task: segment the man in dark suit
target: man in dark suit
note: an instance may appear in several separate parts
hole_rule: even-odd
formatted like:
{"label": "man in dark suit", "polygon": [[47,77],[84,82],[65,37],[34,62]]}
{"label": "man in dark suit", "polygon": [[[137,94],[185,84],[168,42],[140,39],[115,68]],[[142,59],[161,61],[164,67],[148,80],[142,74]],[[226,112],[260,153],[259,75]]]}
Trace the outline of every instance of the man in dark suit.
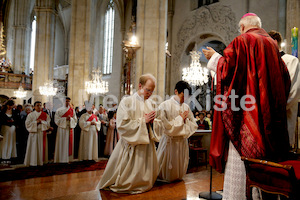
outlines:
{"label": "man in dark suit", "polygon": [[52,109],[53,107],[51,103],[49,102],[43,104],[43,112],[47,113],[49,116],[51,120],[50,123],[50,127],[48,131],[47,130],[48,144],[48,159],[50,160],[54,158],[55,144],[57,128],[57,126],[54,121],[55,113]]}
{"label": "man in dark suit", "polygon": [[101,122],[101,128],[99,132],[98,143],[98,153],[99,157],[103,157],[104,155],[104,151],[106,136],[107,128],[109,124],[108,117],[105,111],[105,109],[102,104],[100,104],[99,109],[99,111],[97,115],[99,119]]}

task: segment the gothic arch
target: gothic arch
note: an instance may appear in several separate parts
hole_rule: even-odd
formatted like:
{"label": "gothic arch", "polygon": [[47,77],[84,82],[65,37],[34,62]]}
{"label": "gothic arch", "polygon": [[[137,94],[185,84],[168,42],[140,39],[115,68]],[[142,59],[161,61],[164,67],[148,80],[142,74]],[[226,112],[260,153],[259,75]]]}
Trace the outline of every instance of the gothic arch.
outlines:
{"label": "gothic arch", "polygon": [[212,36],[210,39],[204,39],[203,42],[212,39],[216,39],[222,42],[226,45],[228,45],[238,33],[236,18],[234,13],[229,6],[225,6],[219,3],[216,3],[211,5],[202,7],[192,12],[190,16],[183,22],[177,34],[177,37],[172,56],[172,64],[171,77],[174,77],[171,83],[172,86],[179,80],[181,80],[181,63],[182,57],[187,47],[193,40],[198,40],[195,38],[201,38],[201,36],[209,34]]}

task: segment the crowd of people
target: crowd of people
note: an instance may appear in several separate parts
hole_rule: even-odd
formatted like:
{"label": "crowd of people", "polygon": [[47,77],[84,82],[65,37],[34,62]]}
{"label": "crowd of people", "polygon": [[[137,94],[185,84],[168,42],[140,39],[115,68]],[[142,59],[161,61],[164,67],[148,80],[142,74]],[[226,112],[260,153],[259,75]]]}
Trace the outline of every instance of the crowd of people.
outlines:
{"label": "crowd of people", "polygon": [[212,110],[208,111],[204,111],[204,110],[202,111],[194,111],[194,116],[196,119],[196,121],[198,125],[198,129],[201,130],[212,130],[212,121],[213,123],[212,116]]}
{"label": "crowd of people", "polygon": [[[0,124],[1,128],[0,139],[0,158],[3,163],[18,164],[23,163],[27,166],[33,166],[42,165],[49,162],[62,163],[72,162],[74,158],[80,160],[96,160],[100,157],[110,157],[120,137],[117,131],[116,120],[116,109],[106,111],[104,107],[100,104],[97,110],[94,105],[88,105],[87,101],[82,110],[77,107],[73,110],[74,106],[71,102],[71,99],[67,97],[64,106],[54,111],[48,103],[35,102],[34,105],[27,104],[23,106],[21,105],[16,105],[12,99],[7,100],[0,109],[0,115],[1,119]],[[199,130],[211,130],[212,125],[211,112],[200,111],[202,112],[195,111],[193,114]]]}
{"label": "crowd of people", "polygon": [[33,166],[42,165],[49,162],[62,163],[72,162],[74,158],[80,160],[98,160],[99,157],[109,157],[119,138],[116,127],[116,110],[109,110],[108,113],[101,104],[97,110],[94,105],[89,106],[87,102],[81,112],[77,107],[74,111],[71,99],[67,97],[65,101],[65,105],[58,109],[54,112],[48,104],[37,101],[32,105],[28,104],[24,105],[16,105],[12,99],[7,100],[1,107],[0,112],[0,159],[2,164],[19,164],[23,163],[27,166]]}
{"label": "crowd of people", "polygon": [[1,58],[0,61],[0,72],[9,73],[13,73],[12,66],[12,65],[9,59]]}

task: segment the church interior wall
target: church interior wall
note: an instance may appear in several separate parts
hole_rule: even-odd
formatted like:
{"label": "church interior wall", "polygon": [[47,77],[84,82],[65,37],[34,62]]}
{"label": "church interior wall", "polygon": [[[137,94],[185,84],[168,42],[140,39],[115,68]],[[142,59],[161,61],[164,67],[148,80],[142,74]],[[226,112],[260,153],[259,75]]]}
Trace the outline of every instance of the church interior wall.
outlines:
{"label": "church interior wall", "polygon": [[[219,0],[220,4],[225,5],[230,7],[235,14],[237,21],[238,22],[241,17],[246,13],[248,12],[247,10],[249,9],[249,5],[248,4],[249,0],[238,0],[239,1],[233,0]],[[252,12],[251,9],[249,12]],[[237,27],[238,29],[238,25],[237,23]],[[271,1],[270,0],[266,0],[269,1]],[[253,0],[250,0],[251,1]],[[271,0],[272,1],[274,0]]]}
{"label": "church interior wall", "polygon": [[102,69],[102,56],[103,52],[101,46],[102,42],[103,44],[103,39],[104,35],[103,30],[104,25],[103,21],[105,13],[104,5],[103,1],[99,1],[99,2],[96,9],[96,18],[95,25],[96,23],[95,30],[95,42],[93,46],[94,46],[94,53],[93,58],[94,58],[93,62],[95,66],[100,67],[101,71]]}
{"label": "church interior wall", "polygon": [[92,72],[94,68],[97,68],[97,64],[96,66],[94,62],[95,60],[95,53],[96,45],[95,45],[97,38],[97,32],[94,31],[94,26],[92,25],[96,24],[97,18],[96,19],[97,11],[97,2],[95,1],[91,1],[91,9],[90,13],[91,17],[90,22],[91,26],[90,27],[90,45],[89,43],[90,49],[90,62],[89,71]]}
{"label": "church interior wall", "polygon": [[277,1],[271,0],[265,1],[255,0],[251,0],[250,3],[250,11],[255,13],[261,18],[262,24],[262,28],[264,28],[267,32],[271,30],[278,30],[278,2],[280,1],[276,0]]}
{"label": "church interior wall", "polygon": [[[109,88],[109,94],[116,96],[119,100],[120,96],[120,87],[115,86],[120,86],[120,82],[122,63],[122,43],[123,37],[121,28],[122,24],[122,20],[124,20],[123,16],[121,16],[118,10],[115,6],[114,35],[113,58],[112,69],[112,73],[107,75],[103,75],[103,80],[108,82]],[[103,55],[104,33],[104,22],[106,9],[109,2],[108,0],[100,1],[97,7],[97,11],[95,14],[97,20],[95,22],[97,25],[96,30],[91,32],[95,33],[94,40],[94,45],[92,45],[94,50],[93,57],[94,68],[100,68],[103,72]]]}
{"label": "church interior wall", "polygon": [[6,18],[4,21],[5,32],[6,38],[6,51],[7,59],[8,57],[11,61],[14,57],[13,48],[13,21],[14,15],[13,17],[14,9],[14,1],[9,1],[9,4],[7,9],[6,7],[6,12],[7,12],[5,16]]}
{"label": "church interior wall", "polygon": [[64,63],[65,65],[68,64],[69,60],[68,61],[69,55],[69,50],[70,32],[71,14],[72,11],[71,6],[65,7],[64,8],[60,5],[59,5],[58,9],[58,14],[59,20],[60,20],[63,27],[64,45],[65,49],[64,50]]}
{"label": "church interior wall", "polygon": [[58,20],[56,20],[55,35],[55,43],[54,60],[54,66],[60,66],[65,64],[65,52],[64,54],[65,48],[65,39],[64,32],[65,34],[64,28],[62,23],[57,16]]}
{"label": "church interior wall", "polygon": [[112,65],[112,72],[108,80],[109,84],[109,89],[110,93],[111,93],[119,99],[120,91],[120,85],[121,85],[120,81],[122,64],[122,56],[123,56],[122,52],[122,48],[121,44],[122,44],[121,24],[120,17],[118,12],[116,12],[115,21],[114,43],[113,50],[113,55],[114,57]]}
{"label": "church interior wall", "polygon": [[7,44],[6,43],[7,49],[7,56],[11,61],[14,68],[14,73],[20,73],[24,72],[26,67],[29,65],[30,49],[31,22],[31,14],[32,14],[35,1],[33,0],[26,0],[22,1],[18,0],[19,1],[9,1],[6,6],[7,6],[7,14],[5,14],[6,20],[3,20],[7,23],[5,25],[7,29],[5,31],[6,38]]}

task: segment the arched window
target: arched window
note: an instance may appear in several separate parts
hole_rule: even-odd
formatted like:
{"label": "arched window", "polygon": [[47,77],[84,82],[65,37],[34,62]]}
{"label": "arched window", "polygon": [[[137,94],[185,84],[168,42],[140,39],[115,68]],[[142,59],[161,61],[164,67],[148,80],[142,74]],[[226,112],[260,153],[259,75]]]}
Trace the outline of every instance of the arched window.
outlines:
{"label": "arched window", "polygon": [[31,41],[30,54],[30,71],[33,71],[34,67],[34,62],[35,50],[36,34],[36,16],[34,16],[32,23]]}
{"label": "arched window", "polygon": [[115,12],[114,7],[113,0],[110,0],[110,2],[108,6],[105,14],[104,33],[104,41],[103,60],[103,74],[111,74],[112,72],[113,51],[114,29],[114,22]]}

